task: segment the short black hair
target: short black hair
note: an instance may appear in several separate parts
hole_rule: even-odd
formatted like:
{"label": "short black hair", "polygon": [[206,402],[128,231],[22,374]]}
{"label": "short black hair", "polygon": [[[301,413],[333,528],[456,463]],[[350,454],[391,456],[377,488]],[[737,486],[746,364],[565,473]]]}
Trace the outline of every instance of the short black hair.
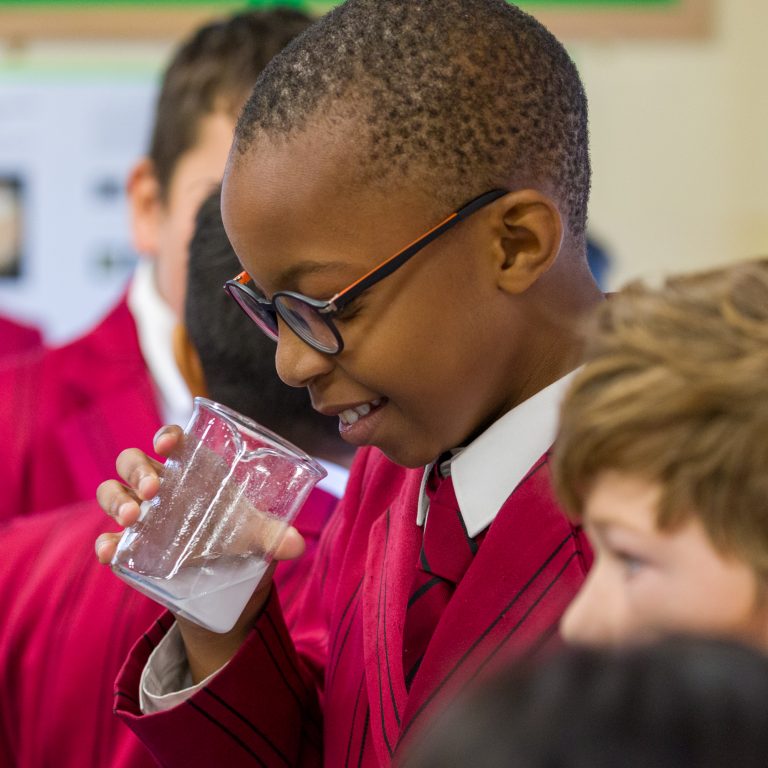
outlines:
{"label": "short black hair", "polygon": [[586,96],[577,69],[561,43],[536,19],[502,0],[348,0],[303,33],[268,65],[241,114],[236,133],[236,147],[244,155],[260,131],[272,136],[299,132],[316,115],[350,116],[361,125],[362,174],[367,183],[396,174],[422,183],[447,208],[492,188],[544,183],[564,206],[571,234],[581,236],[585,230],[590,181]]}
{"label": "short black hair", "polygon": [[156,107],[149,152],[164,197],[179,158],[197,143],[200,120],[206,115],[220,110],[230,115],[234,120],[257,78],[269,61],[292,39],[307,28],[311,20],[301,12],[285,9],[242,13],[207,24],[198,30],[178,48],[164,72]]}
{"label": "short black hair", "polygon": [[654,646],[613,651],[575,649],[540,668],[504,672],[449,708],[401,764],[403,768],[450,768],[469,765],[479,768],[657,768],[722,768],[726,766],[757,768],[765,765],[768,752],[768,728],[764,725],[768,705],[768,659],[761,651],[721,640],[672,637]]}
{"label": "short black hair", "polygon": [[190,340],[198,352],[210,397],[257,421],[315,456],[333,458],[352,451],[339,437],[337,419],[322,415],[312,408],[306,389],[291,388],[280,380],[275,369],[275,344],[263,334],[224,291],[223,284],[242,270],[222,224],[219,189],[206,199],[199,210],[190,249],[185,310],[185,323]]}

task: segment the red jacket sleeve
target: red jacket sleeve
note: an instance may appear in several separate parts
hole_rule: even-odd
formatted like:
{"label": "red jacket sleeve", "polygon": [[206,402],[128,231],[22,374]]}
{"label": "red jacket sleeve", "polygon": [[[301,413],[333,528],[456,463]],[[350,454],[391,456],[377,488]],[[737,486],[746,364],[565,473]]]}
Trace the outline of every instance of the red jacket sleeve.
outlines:
{"label": "red jacket sleeve", "polygon": [[142,716],[138,703],[141,674],[153,649],[172,625],[173,617],[167,612],[134,647],[117,680],[116,712],[145,744],[162,766],[185,768],[209,768],[213,766],[294,766],[305,768],[322,765],[322,685],[327,652],[330,603],[324,584],[331,581],[345,553],[349,527],[345,521],[354,519],[354,507],[359,499],[368,452],[362,450],[354,462],[346,494],[324,531],[303,590],[289,612],[292,617],[290,634],[275,587],[242,648],[208,684],[182,704],[165,711]]}
{"label": "red jacket sleeve", "polygon": [[315,674],[298,655],[284,622],[277,595],[274,589],[263,611],[239,652],[207,686],[183,703],[167,711],[146,715],[140,713],[137,698],[140,677],[150,653],[171,625],[174,617],[167,613],[139,640],[118,678],[116,696],[116,711],[145,744],[160,765],[208,768],[212,766],[317,766],[322,764],[322,725]]}

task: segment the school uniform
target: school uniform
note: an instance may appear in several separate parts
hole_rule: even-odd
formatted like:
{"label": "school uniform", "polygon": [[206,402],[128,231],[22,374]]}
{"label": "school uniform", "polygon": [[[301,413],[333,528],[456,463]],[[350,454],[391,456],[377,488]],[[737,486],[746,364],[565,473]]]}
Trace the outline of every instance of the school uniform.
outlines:
{"label": "school uniform", "polygon": [[[95,501],[15,520],[0,528],[0,675],[0,767],[29,768],[147,768],[157,765],[147,749],[112,712],[114,680],[132,644],[162,613],[164,609],[94,562],[93,543],[97,536],[111,525]],[[339,498],[326,490],[314,489],[295,522],[307,539],[307,557],[285,569],[280,564],[274,578],[286,592],[296,591],[313,559],[319,533]]]}
{"label": "school uniform", "polygon": [[25,325],[6,317],[0,316],[0,360],[21,353],[40,348],[42,344],[42,336],[38,329]]}
{"label": "school uniform", "polygon": [[191,398],[174,364],[171,349],[172,314],[154,290],[148,264],[138,269],[128,294],[93,331],[68,345],[22,356],[12,365],[0,366],[0,462],[3,492],[0,496],[0,520],[50,509],[93,498],[98,483],[115,476],[115,458],[127,446],[137,446],[152,456],[152,437],[163,423],[184,423],[191,411]]}
{"label": "school uniform", "polygon": [[[560,512],[551,492],[547,452],[555,433],[558,402],[568,381],[565,377],[505,415],[447,465],[452,491],[471,553],[455,586],[436,575],[417,585],[424,572],[432,509],[425,511],[435,469],[417,470],[396,466],[374,448],[359,450],[344,498],[325,531],[299,609],[288,625],[280,605],[279,588],[274,589],[242,648],[224,668],[197,687],[176,691],[184,653],[171,614],[163,614],[143,641],[135,645],[117,681],[116,710],[164,766],[388,766],[441,702],[501,662],[543,654],[558,643],[558,620],[584,580],[591,556],[583,534]],[[415,641],[414,628],[427,612],[425,601],[445,586],[447,598],[426,635]]]}

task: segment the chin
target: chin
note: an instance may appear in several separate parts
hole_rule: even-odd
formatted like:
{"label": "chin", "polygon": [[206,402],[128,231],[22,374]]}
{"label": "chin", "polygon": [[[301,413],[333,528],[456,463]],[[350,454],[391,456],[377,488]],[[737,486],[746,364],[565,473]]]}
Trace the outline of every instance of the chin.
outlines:
{"label": "chin", "polygon": [[442,451],[441,449],[400,443],[396,446],[376,446],[390,461],[403,467],[413,469],[423,467],[436,459]]}

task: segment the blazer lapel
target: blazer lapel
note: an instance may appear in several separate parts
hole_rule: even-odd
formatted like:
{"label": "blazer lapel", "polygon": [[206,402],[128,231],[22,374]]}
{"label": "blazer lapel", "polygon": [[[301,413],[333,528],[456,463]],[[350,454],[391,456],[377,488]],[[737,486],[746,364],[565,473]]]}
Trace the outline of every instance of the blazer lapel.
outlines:
{"label": "blazer lapel", "polygon": [[421,479],[418,472],[412,472],[409,477],[400,496],[372,526],[369,541],[363,597],[364,646],[366,678],[370,708],[371,731],[379,760],[382,765],[390,764],[399,738],[408,697],[403,669],[403,632],[405,615],[421,541],[420,530],[416,524],[417,503]]}
{"label": "blazer lapel", "polygon": [[586,569],[579,535],[557,506],[550,489],[549,472],[545,456],[538,462],[505,503],[489,530],[478,552],[441,618],[413,683],[403,719],[403,738],[437,700],[456,693],[489,666],[502,659],[519,658],[535,653],[556,636],[560,617],[584,579]]}

